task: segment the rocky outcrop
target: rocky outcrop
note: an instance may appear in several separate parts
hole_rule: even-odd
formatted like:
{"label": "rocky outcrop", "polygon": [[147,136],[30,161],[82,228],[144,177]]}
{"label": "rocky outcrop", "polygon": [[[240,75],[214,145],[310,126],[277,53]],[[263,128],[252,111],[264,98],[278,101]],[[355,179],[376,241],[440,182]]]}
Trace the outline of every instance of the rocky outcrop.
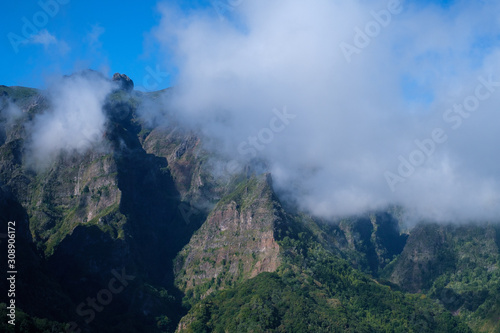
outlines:
{"label": "rocky outcrop", "polygon": [[413,230],[401,255],[396,262],[390,277],[390,281],[401,286],[405,290],[412,292],[419,292],[430,287],[432,279],[436,278],[439,274],[443,273],[447,266],[453,265],[454,257],[452,253],[448,251],[445,241],[445,234],[443,229],[437,225],[422,225],[417,227]]}
{"label": "rocky outcrop", "polygon": [[151,131],[144,139],[143,144],[144,148],[148,153],[163,157],[167,160],[174,181],[183,201],[189,201],[200,209],[211,206],[220,199],[224,191],[223,187],[210,173],[205,163],[207,159],[207,153],[201,149],[201,140],[192,133],[180,130],[175,126],[157,128]]}
{"label": "rocky outcrop", "polygon": [[[493,281],[499,281],[498,248],[500,244],[500,231],[490,228],[446,228],[432,225],[416,228],[400,255],[407,237],[398,230],[396,221],[388,214],[374,214],[344,220],[337,224],[319,223],[302,213],[287,214],[274,194],[270,174],[254,176],[249,168],[241,175],[213,175],[215,157],[204,151],[200,136],[180,129],[174,124],[149,129],[137,115],[137,106],[149,93],[129,94],[134,84],[126,75],[116,73],[113,79],[121,88],[108,96],[104,110],[108,119],[101,145],[81,154],[61,153],[46,170],[30,170],[26,165],[25,141],[28,137],[26,124],[50,105],[37,90],[25,88],[0,86],[0,115],[10,102],[15,103],[21,112],[20,119],[7,125],[0,116],[0,222],[19,220],[18,247],[19,260],[25,268],[19,282],[19,307],[28,313],[64,322],[77,321],[83,332],[172,331],[187,311],[180,302],[187,301],[196,309],[199,300],[216,291],[225,289],[222,294],[268,275],[260,273],[277,271],[276,275],[310,270],[320,257],[306,257],[321,246],[376,277],[381,269],[389,267],[392,281],[409,291],[454,290],[451,298],[446,292],[439,294],[454,300],[453,309],[477,309],[487,295],[478,281],[490,283],[487,292],[496,290]],[[84,318],[75,311],[78,305],[106,290],[118,271],[135,278],[87,327]],[[298,278],[300,288],[325,284],[309,275]],[[327,303],[334,307],[341,307],[336,295],[329,295]],[[342,267],[336,264],[325,272],[325,278]],[[446,273],[450,275],[436,285],[435,280]],[[500,298],[493,293],[489,298],[493,302]],[[359,284],[358,274],[352,281]],[[0,302],[7,301],[4,293]],[[354,288],[356,294],[363,289]]]}
{"label": "rocky outcrop", "polygon": [[263,175],[258,177],[254,176],[243,182],[228,196],[222,199],[208,217],[206,221],[193,237],[189,243],[180,253],[176,261],[176,267],[177,285],[183,290],[187,291],[194,288],[197,295],[201,298],[214,291],[231,285],[236,282],[254,277],[262,272],[272,272],[276,270],[281,262],[279,254],[280,249],[275,237],[275,227],[283,218],[280,205],[274,198],[269,175]]}
{"label": "rocky outcrop", "polygon": [[411,233],[403,252],[394,264],[390,278],[392,282],[400,285],[402,289],[412,292],[427,291],[440,276],[447,275],[457,279],[465,272],[474,269],[478,275],[482,270],[485,274],[498,271],[499,249],[497,238],[500,233],[497,227],[484,225],[447,226],[432,224],[424,224],[416,227]]}
{"label": "rocky outcrop", "polygon": [[312,220],[308,223],[310,227],[317,224],[312,230],[317,229],[316,233],[319,242],[331,251],[350,262],[356,268],[375,277],[379,277],[387,265],[403,251],[408,235],[401,232],[396,218],[391,213],[385,212],[376,212],[370,214],[333,221]]}
{"label": "rocky outcrop", "polygon": [[[55,246],[69,233],[77,226],[81,224],[99,224],[113,229],[116,238],[124,221],[124,217],[111,220],[107,216],[117,211],[121,200],[121,192],[118,187],[117,166],[111,154],[90,152],[82,156],[74,157],[63,157],[35,181],[31,184],[32,188],[32,200],[29,208],[31,227],[37,241],[46,243],[46,253],[51,254]],[[51,228],[55,224],[60,228]]]}
{"label": "rocky outcrop", "polygon": [[[130,96],[121,92],[110,95],[106,102],[105,109],[109,119],[102,144],[83,153],[62,153],[44,170],[32,170],[26,166],[25,143],[28,137],[24,126],[35,114],[44,110],[48,104],[38,98],[38,92],[32,89],[7,87],[3,89],[22,111],[22,118],[12,126],[6,126],[0,144],[0,188],[5,188],[10,200],[7,205],[0,204],[4,217],[14,212],[14,207],[23,212],[13,216],[22,216],[33,251],[24,246],[19,248],[20,259],[25,253],[34,256],[33,260],[22,260],[26,264],[32,266],[31,287],[25,287],[27,297],[20,295],[18,307],[34,314],[33,309],[48,309],[50,304],[51,312],[37,312],[44,317],[67,321],[76,321],[83,331],[110,331],[108,327],[115,325],[110,318],[127,313],[133,322],[151,323],[156,328],[155,318],[166,311],[171,321],[176,322],[184,312],[180,304],[182,296],[174,287],[172,261],[207,215],[200,212],[190,215],[190,224],[183,216],[180,207],[189,207],[190,202],[182,203],[170,172],[167,159],[145,152],[140,139],[143,129],[136,118],[135,105],[130,100]],[[78,304],[107,286],[115,270],[139,277],[105,309],[109,315],[99,316],[86,327],[84,318],[77,315],[75,310]],[[180,150],[189,151],[190,147],[177,144],[171,147],[173,151]],[[46,267],[47,275],[42,274],[40,267]],[[50,293],[59,294],[65,297],[51,297]],[[121,82],[127,82],[128,78],[120,76]],[[130,308],[123,304],[136,304]],[[6,106],[1,103],[0,112]],[[0,301],[5,301],[5,294]]]}
{"label": "rocky outcrop", "polygon": [[134,88],[134,84],[132,80],[126,75],[125,74],[115,73],[112,78],[112,81],[117,82],[119,86],[119,89],[129,92],[133,90]]}

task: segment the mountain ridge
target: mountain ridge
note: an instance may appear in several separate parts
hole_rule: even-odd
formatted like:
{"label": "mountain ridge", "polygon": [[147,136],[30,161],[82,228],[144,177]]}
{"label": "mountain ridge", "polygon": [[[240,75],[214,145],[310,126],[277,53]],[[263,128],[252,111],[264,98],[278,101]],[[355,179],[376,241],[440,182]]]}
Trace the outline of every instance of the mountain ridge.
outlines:
{"label": "mountain ridge", "polygon": [[[37,318],[60,323],[74,323],[84,332],[174,332],[222,331],[225,326],[240,331],[284,331],[294,328],[298,331],[313,327],[319,331],[420,331],[453,330],[457,332],[494,332],[500,330],[496,315],[500,312],[498,275],[500,234],[497,226],[454,227],[425,224],[403,233],[398,218],[390,211],[374,212],[332,221],[316,218],[283,205],[274,191],[271,174],[246,168],[244,172],[220,178],[210,172],[212,152],[205,150],[202,136],[183,128],[173,120],[169,126],[151,126],[138,116],[138,105],[160,93],[137,93],[129,89],[114,91],[107,97],[103,109],[108,118],[100,148],[93,147],[84,153],[63,152],[44,170],[31,170],[28,160],[29,125],[37,115],[50,108],[50,103],[38,90],[1,86],[0,205],[5,225],[10,218],[20,221],[20,256],[31,268],[31,276],[20,276],[19,308],[27,312],[26,324],[44,326]],[[126,288],[89,323],[75,311],[81,303],[107,286],[115,271],[123,271],[135,277]],[[4,114],[13,103],[22,113],[9,123]]]}

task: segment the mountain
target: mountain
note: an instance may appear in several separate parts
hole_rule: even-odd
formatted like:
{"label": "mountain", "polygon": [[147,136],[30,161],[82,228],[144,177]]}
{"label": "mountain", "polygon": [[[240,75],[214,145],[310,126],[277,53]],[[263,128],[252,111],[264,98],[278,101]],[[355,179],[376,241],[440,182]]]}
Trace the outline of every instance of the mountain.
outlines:
{"label": "mountain", "polygon": [[448,310],[455,315],[465,318],[471,327],[480,332],[498,332],[500,328],[500,230],[499,224],[491,224],[486,223],[478,225],[445,226],[433,224],[418,225],[412,232],[402,253],[385,273],[392,282],[400,285],[403,290],[414,293],[418,292],[424,293],[437,300]]}
{"label": "mountain", "polygon": [[[272,175],[260,166],[247,165],[240,173],[221,175],[213,170],[220,156],[206,148],[204,135],[185,128],[165,111],[168,121],[159,125],[144,121],[139,110],[149,107],[162,107],[161,100],[169,96],[170,90],[147,93],[133,91],[133,81],[124,74],[114,74],[115,87],[106,97],[102,108],[106,121],[102,135],[84,151],[61,150],[43,169],[32,165],[30,148],[34,121],[53,108],[51,96],[42,90],[0,86],[0,218],[5,231],[8,221],[16,221],[16,259],[19,267],[16,282],[17,332],[67,331],[72,332],[401,332],[500,332],[500,228],[497,224],[449,225],[422,223],[409,230],[403,229],[398,207],[329,221],[310,216],[280,198],[273,188]],[[2,263],[7,261],[7,240],[1,237]],[[2,321],[2,331],[14,332],[14,327]],[[1,293],[0,303],[9,303],[6,293]],[[7,307],[0,304],[0,313],[7,315]],[[1,287],[8,290],[7,280],[2,278]],[[19,111],[12,117],[13,108]]]}

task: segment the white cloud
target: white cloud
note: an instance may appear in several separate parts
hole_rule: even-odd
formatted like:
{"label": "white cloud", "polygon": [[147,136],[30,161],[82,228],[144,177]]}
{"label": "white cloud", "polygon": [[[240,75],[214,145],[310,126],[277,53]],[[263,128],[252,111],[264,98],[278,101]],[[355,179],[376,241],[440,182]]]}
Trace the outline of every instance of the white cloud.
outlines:
{"label": "white cloud", "polygon": [[[266,128],[273,116],[272,109],[285,107],[297,117],[258,152],[260,157],[268,160],[278,189],[295,199],[301,207],[321,216],[350,214],[400,203],[421,217],[447,220],[498,217],[500,212],[500,172],[495,145],[500,139],[496,125],[500,120],[500,86],[455,130],[443,117],[448,108],[474,94],[480,76],[500,81],[499,45],[496,37],[500,31],[500,23],[496,16],[500,4],[492,2],[470,4],[459,1],[448,9],[402,2],[402,13],[391,15],[390,23],[373,30],[367,46],[355,41],[357,28],[364,30],[376,25],[373,11],[379,13],[388,9],[391,1],[348,1],[251,0],[236,7],[231,20],[221,20],[212,8],[193,12],[187,16],[167,6],[160,7],[163,18],[155,33],[167,56],[180,70],[169,108],[184,122],[202,130],[215,143],[212,148],[243,161],[252,157],[237,148],[243,142],[249,142]],[[402,183],[398,183],[393,193],[383,175],[388,171],[397,173],[400,155],[407,159],[417,147],[415,141],[431,138],[434,128],[441,128],[448,139],[437,145],[432,154]],[[348,63],[341,48],[342,42],[358,47]]]}
{"label": "white cloud", "polygon": [[58,42],[55,36],[51,34],[45,29],[43,29],[37,34],[32,36],[28,41],[28,43],[34,44],[38,44],[42,45],[46,48],[50,46],[52,44],[57,44]]}
{"label": "white cloud", "polygon": [[77,153],[83,153],[102,142],[107,119],[103,109],[105,98],[112,90],[113,86],[112,82],[97,72],[85,71],[55,80],[48,91],[48,97],[51,103],[51,107],[43,113],[36,116],[33,121],[28,125],[31,136],[31,141],[28,148],[29,156],[29,161],[33,167],[38,169],[47,167],[60,152]]}
{"label": "white cloud", "polygon": [[46,29],[42,29],[36,34],[29,38],[26,42],[27,44],[42,45],[46,51],[52,46],[57,47],[57,51],[62,55],[67,54],[71,49],[65,41],[59,40]]}
{"label": "white cloud", "polygon": [[20,108],[8,98],[4,97],[0,97],[0,129],[3,130],[4,126],[8,128],[13,126],[16,122],[18,120],[22,117],[23,114]]}

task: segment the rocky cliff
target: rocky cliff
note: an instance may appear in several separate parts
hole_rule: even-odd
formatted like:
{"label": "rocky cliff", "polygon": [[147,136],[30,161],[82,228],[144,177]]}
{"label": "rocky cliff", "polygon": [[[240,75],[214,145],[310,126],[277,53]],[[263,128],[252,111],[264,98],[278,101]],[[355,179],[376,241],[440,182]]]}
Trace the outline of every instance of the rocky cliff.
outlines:
{"label": "rocky cliff", "polygon": [[270,175],[265,174],[258,177],[254,176],[247,180],[240,183],[236,189],[218,203],[200,229],[194,234],[189,243],[179,254],[175,264],[177,279],[177,285],[184,291],[194,295],[195,299],[203,298],[212,292],[253,277],[263,272],[274,272],[280,264],[280,249],[275,237],[275,231],[276,225],[282,222],[284,217],[280,204],[275,200]]}
{"label": "rocky cliff", "polygon": [[[218,175],[212,170],[220,158],[205,149],[203,136],[186,129],[165,111],[168,120],[158,124],[145,121],[139,109],[156,106],[169,92],[141,93],[133,90],[133,82],[126,75],[118,74],[113,77],[114,87],[105,99],[102,109],[106,119],[102,136],[86,151],[61,151],[42,169],[33,165],[29,151],[33,121],[54,106],[45,92],[29,88],[0,86],[0,221],[4,226],[11,219],[18,223],[19,260],[24,266],[19,278],[18,308],[27,325],[41,328],[66,326],[69,332],[124,332],[279,331],[383,331],[426,332],[439,331],[470,332],[463,319],[475,330],[495,331],[500,316],[499,257],[500,231],[495,225],[451,227],[430,224],[418,226],[407,234],[400,231],[398,219],[392,210],[330,220],[318,219],[296,209],[293,204],[280,201],[273,188],[271,174],[256,171],[249,165],[239,174]],[[100,300],[118,276],[124,287],[111,301],[92,305],[92,300]],[[0,295],[0,302],[6,302],[5,295]]]}
{"label": "rocky cliff", "polygon": [[451,226],[432,224],[423,224],[416,227],[411,233],[407,243],[402,253],[388,269],[391,281],[399,286],[404,290],[411,292],[423,292],[436,299],[454,314],[464,317],[475,330],[487,332],[497,332],[500,326],[500,230],[497,224],[482,223],[473,225]]}

